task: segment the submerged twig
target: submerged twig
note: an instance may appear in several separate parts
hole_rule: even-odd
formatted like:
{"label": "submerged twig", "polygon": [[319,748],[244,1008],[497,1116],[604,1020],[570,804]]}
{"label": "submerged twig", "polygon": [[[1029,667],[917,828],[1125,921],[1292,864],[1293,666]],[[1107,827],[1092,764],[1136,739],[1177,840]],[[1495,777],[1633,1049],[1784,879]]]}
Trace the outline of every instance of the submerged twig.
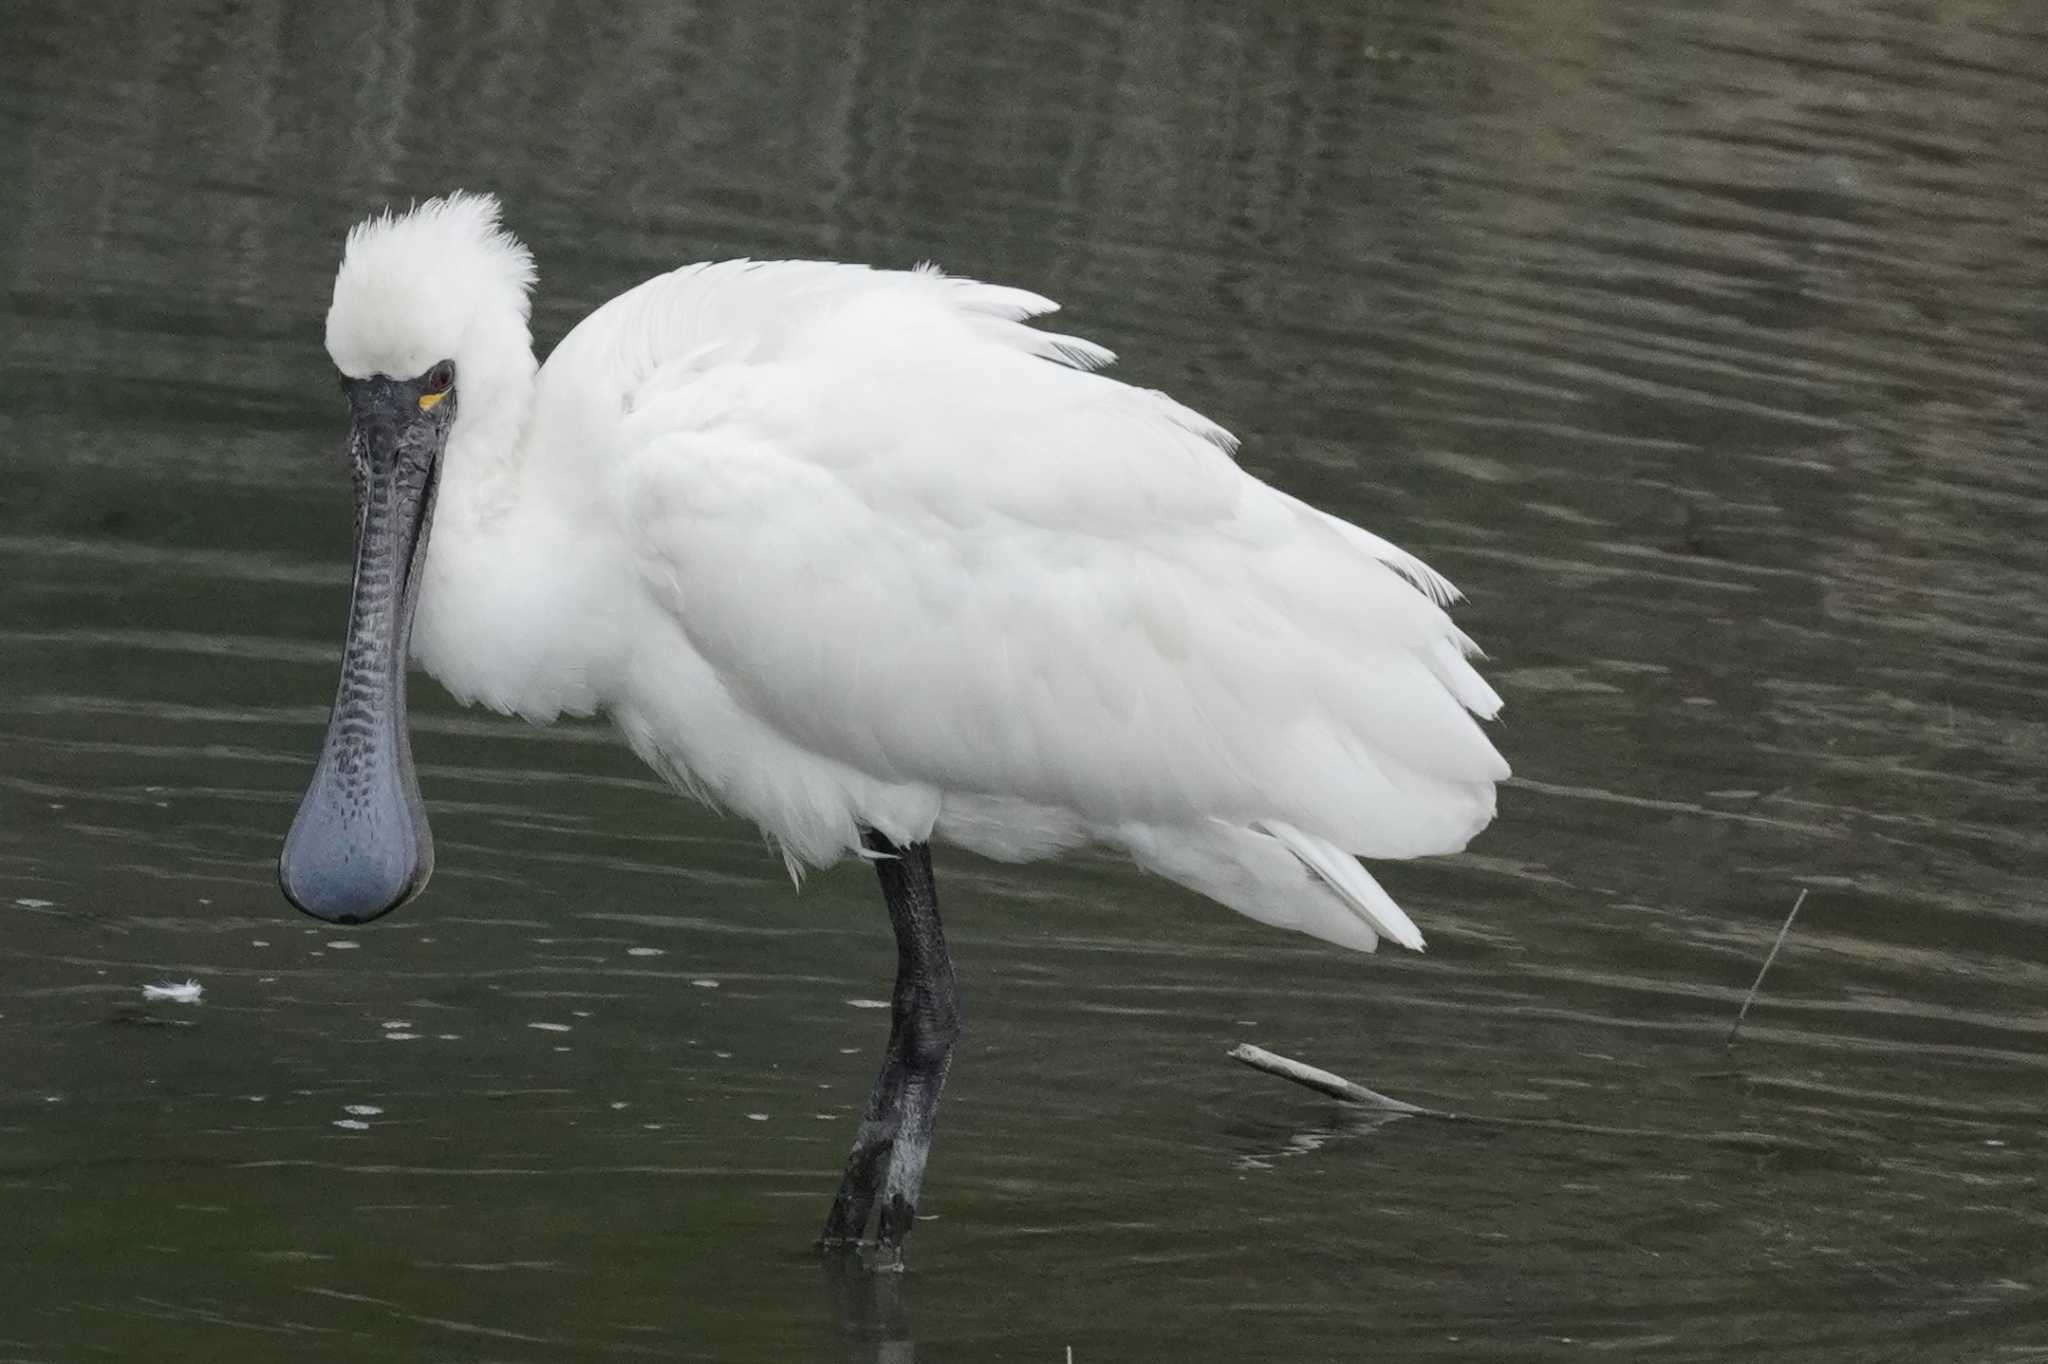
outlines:
{"label": "submerged twig", "polygon": [[1240,1044],[1228,1053],[1232,1059],[1347,1102],[1357,1103],[1396,1115],[1449,1121],[1488,1127],[1533,1129],[1626,1139],[1645,1139],[1715,1145],[1767,1153],[1804,1152],[1819,1154],[1847,1154],[1814,1143],[1753,1132],[1715,1131],[1703,1132],[1612,1126],[1559,1119],[1484,1115],[1427,1108],[1395,1099],[1335,1074],[1249,1044]]}
{"label": "submerged twig", "polygon": [[1732,1025],[1724,1045],[1724,1050],[1732,1049],[1740,1029],[1767,973],[1783,945],[1794,920],[1808,893],[1808,888],[1802,888],[1786,917],[1773,944],[1744,1000]]}

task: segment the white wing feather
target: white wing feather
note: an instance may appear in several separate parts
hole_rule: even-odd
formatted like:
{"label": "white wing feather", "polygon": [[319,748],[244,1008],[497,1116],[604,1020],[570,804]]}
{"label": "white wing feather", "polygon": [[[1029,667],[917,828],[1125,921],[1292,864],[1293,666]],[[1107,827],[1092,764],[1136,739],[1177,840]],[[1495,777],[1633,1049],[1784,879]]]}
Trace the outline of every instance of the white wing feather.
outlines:
{"label": "white wing feather", "polygon": [[[1024,325],[1054,305],[1032,294],[919,272],[738,262],[680,270],[613,300],[567,338],[541,375],[539,425],[576,424],[590,464],[573,472],[610,498],[646,588],[639,660],[613,707],[631,738],[762,824],[794,855],[822,862],[857,844],[859,823],[1022,858],[1097,838],[1241,911],[1361,948],[1382,934],[1419,947],[1415,927],[1349,854],[1399,858],[1458,849],[1489,820],[1506,767],[1469,712],[1492,716],[1500,701],[1466,659],[1472,648],[1440,609],[1453,590],[1411,554],[1269,488],[1234,465],[1229,433],[1172,400],[1087,371],[1113,358],[1102,348]],[[692,711],[681,745],[635,715],[685,704],[651,695],[672,672]],[[748,729],[746,772],[714,730]]]}

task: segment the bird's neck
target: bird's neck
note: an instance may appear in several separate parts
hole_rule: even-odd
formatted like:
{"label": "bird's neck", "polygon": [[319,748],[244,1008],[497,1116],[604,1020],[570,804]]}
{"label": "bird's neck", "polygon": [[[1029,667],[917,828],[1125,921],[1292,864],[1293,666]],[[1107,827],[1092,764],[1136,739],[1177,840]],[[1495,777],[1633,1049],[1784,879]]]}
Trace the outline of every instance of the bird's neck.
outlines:
{"label": "bird's neck", "polygon": [[412,636],[412,655],[457,698],[546,723],[562,713],[588,714],[602,703],[617,634],[607,626],[605,573],[612,568],[587,525],[588,483],[574,495],[538,448],[559,434],[537,429],[538,387],[535,363],[522,325],[516,343],[493,353],[458,357],[459,413],[445,450]]}
{"label": "bird's neck", "polygon": [[523,441],[533,406],[537,367],[524,324],[515,329],[477,328],[485,337],[458,360],[459,409],[444,456],[436,512],[436,535],[444,524],[482,526],[501,517],[515,505],[520,494]]}

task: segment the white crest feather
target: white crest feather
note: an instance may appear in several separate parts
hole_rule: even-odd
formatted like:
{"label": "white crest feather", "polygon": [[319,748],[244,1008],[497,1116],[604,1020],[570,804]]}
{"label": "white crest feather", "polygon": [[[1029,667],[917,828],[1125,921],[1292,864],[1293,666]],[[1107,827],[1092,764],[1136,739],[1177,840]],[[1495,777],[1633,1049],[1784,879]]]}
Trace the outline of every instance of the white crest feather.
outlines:
{"label": "white crest feather", "polygon": [[530,251],[500,225],[500,205],[493,194],[458,192],[420,204],[400,216],[387,212],[362,222],[349,232],[327,320],[326,345],[337,367],[353,378],[382,373],[403,378],[419,374],[440,360],[457,357],[476,324],[497,325],[516,319],[523,341],[535,271]]}

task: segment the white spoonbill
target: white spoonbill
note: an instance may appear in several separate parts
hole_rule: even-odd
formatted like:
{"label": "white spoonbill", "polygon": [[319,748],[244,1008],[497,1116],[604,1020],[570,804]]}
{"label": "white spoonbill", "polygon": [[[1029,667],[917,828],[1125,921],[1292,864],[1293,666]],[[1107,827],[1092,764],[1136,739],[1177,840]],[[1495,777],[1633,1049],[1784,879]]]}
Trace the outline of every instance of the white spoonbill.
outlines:
{"label": "white spoonbill", "polygon": [[432,867],[431,837],[412,769],[404,698],[407,651],[457,697],[537,722],[604,711],[639,755],[678,786],[757,822],[795,873],[855,854],[877,866],[899,948],[889,1041],[821,1243],[858,1246],[871,1220],[889,1257],[911,1228],[937,1106],[961,1018],[936,903],[928,844],[937,839],[1012,863],[1095,842],[1255,919],[1367,951],[1382,937],[1420,949],[1418,929],[1356,860],[1455,852],[1490,821],[1507,767],[1478,725],[1501,701],[1467,661],[1477,649],[1446,617],[1451,586],[1413,556],[1239,470],[1230,434],[1186,406],[1094,372],[1114,358],[1100,346],[1025,325],[1055,305],[1032,293],[942,275],[818,262],[700,263],[646,281],[595,310],[537,367],[528,331],[531,254],[501,227],[494,197],[459,193],[361,223],[348,235],[325,332],[349,399],[357,532],[354,586],[337,695],[315,772],[282,848],[280,884],[300,910],[342,924],[377,918],[420,891]]}

